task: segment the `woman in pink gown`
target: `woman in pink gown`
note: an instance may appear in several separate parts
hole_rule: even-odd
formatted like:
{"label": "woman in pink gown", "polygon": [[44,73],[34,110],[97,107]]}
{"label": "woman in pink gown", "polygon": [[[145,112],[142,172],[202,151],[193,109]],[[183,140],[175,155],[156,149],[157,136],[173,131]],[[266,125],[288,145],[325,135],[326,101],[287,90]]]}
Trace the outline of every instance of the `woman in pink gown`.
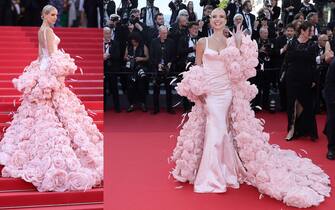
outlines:
{"label": "woman in pink gown", "polygon": [[20,106],[15,114],[0,143],[0,164],[4,166],[2,173],[3,177],[21,178],[37,187],[38,191],[63,191],[86,190],[102,184],[103,176],[103,136],[86,112],[83,103],[64,85],[65,77],[70,74],[74,74],[77,67],[68,54],[58,50],[59,39],[54,33],[51,27],[57,20],[57,11],[53,6],[47,5],[42,12],[43,23],[38,33],[39,43],[39,59],[32,62],[18,79],[13,80],[14,86],[23,93]]}
{"label": "woman in pink gown", "polygon": [[223,9],[214,9],[211,15],[211,24],[215,32],[211,37],[199,39],[196,51],[196,65],[183,74],[183,79],[177,86],[177,92],[181,95],[187,97],[195,103],[187,121],[181,130],[172,157],[176,165],[172,172],[173,177],[179,181],[194,183],[194,191],[200,193],[224,193],[228,187],[239,188],[239,184],[244,183],[257,187],[260,192],[282,201],[288,205],[303,208],[317,205],[330,195],[330,182],[327,174],[309,159],[298,157],[293,150],[282,150],[277,146],[269,144],[269,135],[263,131],[263,122],[256,118],[250,107],[250,101],[257,93],[257,88],[246,80],[256,74],[255,68],[258,63],[257,44],[242,32],[240,25],[231,38],[226,39],[222,33],[226,22],[226,16]]}

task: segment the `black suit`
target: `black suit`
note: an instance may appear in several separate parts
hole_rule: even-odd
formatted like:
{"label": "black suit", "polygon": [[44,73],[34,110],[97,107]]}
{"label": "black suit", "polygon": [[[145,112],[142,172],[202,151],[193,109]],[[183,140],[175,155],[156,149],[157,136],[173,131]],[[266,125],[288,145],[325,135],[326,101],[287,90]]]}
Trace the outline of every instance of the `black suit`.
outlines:
{"label": "black suit", "polygon": [[[284,24],[287,24],[293,21],[294,17],[299,11],[301,7],[301,0],[283,0],[282,4],[282,8],[284,20]],[[294,9],[290,11],[286,11],[286,8],[290,7],[288,6],[293,6],[294,8]]]}
{"label": "black suit", "polygon": [[99,9],[100,13],[100,25],[102,28],[103,24],[103,16],[104,12],[103,7],[103,1],[101,0],[85,0],[84,3],[84,9],[87,16],[87,27],[98,27],[98,21],[97,17],[98,13],[97,12],[97,8]]}
{"label": "black suit", "polygon": [[335,152],[335,59],[333,59],[329,67],[326,77],[324,92],[327,110],[327,121],[324,132],[327,136],[328,140],[328,150]]}
{"label": "black suit", "polygon": [[215,9],[220,2],[220,0],[200,0],[200,6],[212,5]]}
{"label": "black suit", "polygon": [[177,5],[175,4],[172,1],[168,4],[170,5],[168,5],[172,12],[170,19],[170,25],[171,25],[176,22],[176,19],[180,10],[185,9],[187,8],[185,4],[181,3]]}
{"label": "black suit", "polygon": [[114,1],[113,0],[109,0],[109,1],[106,6],[106,11],[109,18],[110,16],[111,15],[116,13],[116,5]]}
{"label": "black suit", "polygon": [[164,44],[162,43],[161,42],[160,38],[157,38],[152,41],[150,48],[150,62],[155,74],[154,79],[154,94],[153,98],[154,106],[154,112],[158,112],[159,110],[159,102],[160,88],[160,84],[163,83],[166,89],[166,106],[168,111],[173,109],[172,108],[172,89],[170,83],[171,78],[168,78],[168,72],[162,72],[158,71],[158,65],[162,63],[163,60],[163,65],[167,65],[169,63],[173,63],[175,59],[175,45],[173,40],[169,39],[169,38],[165,40]]}
{"label": "black suit", "polygon": [[108,59],[104,61],[104,70],[105,74],[104,81],[104,88],[105,92],[104,96],[105,102],[104,104],[107,105],[107,95],[111,94],[113,98],[114,109],[118,111],[120,110],[120,106],[118,86],[118,76],[114,73],[122,71],[121,70],[121,57],[120,42],[115,39],[116,40],[112,40],[108,43],[105,43],[104,49],[107,50],[110,55]]}
{"label": "black suit", "polygon": [[209,37],[213,32],[213,31],[210,26],[210,23],[209,22],[205,22],[203,26],[201,31],[199,31],[199,37]]}
{"label": "black suit", "polygon": [[[195,49],[193,47],[189,47],[189,44],[191,37],[188,35],[180,38],[178,43],[177,50],[177,59],[176,63],[177,67],[177,71],[180,72],[184,71],[186,66],[186,63],[189,62],[188,58],[188,54],[191,53],[195,53]],[[198,40],[198,37],[197,37],[193,39],[194,45],[195,45]]]}
{"label": "black suit", "polygon": [[178,24],[179,23],[176,23],[172,24],[170,29],[169,32],[169,38],[173,40],[176,43],[178,43],[180,38],[187,35],[187,33],[188,33],[186,28],[180,28]]}
{"label": "black suit", "polygon": [[237,5],[234,1],[233,3],[229,3],[226,9],[225,8],[226,13],[228,16],[228,20],[227,24],[230,29],[234,26],[234,24],[233,19],[235,15],[242,12],[242,8],[241,5]]}
{"label": "black suit", "polygon": [[[250,14],[252,13],[247,14],[243,12],[241,13],[243,16],[243,22],[242,24],[244,29],[248,29],[251,34],[253,35],[257,32],[254,29],[254,25],[256,17],[254,16],[256,15]],[[248,27],[247,18],[248,15],[250,19],[250,25],[251,23],[250,27]]]}
{"label": "black suit", "polygon": [[12,25],[12,20],[10,16],[11,16],[11,0],[1,0],[0,3],[0,26],[5,25]]}
{"label": "black suit", "polygon": [[[147,25],[147,19],[146,21],[147,15],[147,7],[143,7],[142,9],[141,7],[141,18],[143,21],[143,23]],[[153,19],[154,26],[155,24],[155,17],[159,12],[159,8],[154,6],[151,9],[152,21]]]}

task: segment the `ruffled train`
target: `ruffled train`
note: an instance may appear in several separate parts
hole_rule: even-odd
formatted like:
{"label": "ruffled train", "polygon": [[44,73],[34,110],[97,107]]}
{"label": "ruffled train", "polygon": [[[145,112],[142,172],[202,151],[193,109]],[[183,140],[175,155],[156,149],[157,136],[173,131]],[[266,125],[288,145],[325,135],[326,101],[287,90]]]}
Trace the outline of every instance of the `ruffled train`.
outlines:
{"label": "ruffled train", "polygon": [[13,82],[16,88],[23,93],[22,102],[5,132],[0,144],[0,164],[4,166],[2,173],[2,177],[8,177],[21,178],[37,187],[38,191],[63,191],[86,190],[102,184],[103,178],[103,135],[101,134],[91,118],[86,111],[84,106],[74,93],[73,93],[66,87],[64,82],[67,75],[73,74],[77,68],[70,56],[61,51],[58,51],[50,56],[47,60],[35,61],[25,68],[24,72],[18,79],[14,79]]}
{"label": "ruffled train", "polygon": [[[227,49],[222,57],[228,70],[233,96],[229,116],[230,122],[229,131],[232,135],[236,151],[246,171],[241,181],[257,187],[260,192],[282,201],[287,205],[302,208],[319,205],[325,198],[330,196],[330,183],[329,176],[309,159],[299,157],[296,152],[289,150],[282,150],[277,146],[269,144],[269,135],[263,131],[263,122],[255,117],[254,113],[250,107],[250,101],[257,93],[257,88],[249,83],[247,79],[255,76],[256,72],[254,68],[258,62],[257,44],[248,37],[243,37],[242,46],[237,49],[232,38],[228,39],[228,44]],[[172,155],[172,159],[175,163],[175,167],[171,172],[174,178],[182,182],[187,182],[194,183],[198,170],[203,151],[204,143],[206,119],[206,111],[199,97],[210,92],[212,87],[206,83],[207,76],[205,70],[199,66],[195,66],[183,74],[183,79],[177,86],[177,91],[180,95],[185,96],[196,103],[189,115],[188,121],[184,124],[177,139],[177,143]]]}

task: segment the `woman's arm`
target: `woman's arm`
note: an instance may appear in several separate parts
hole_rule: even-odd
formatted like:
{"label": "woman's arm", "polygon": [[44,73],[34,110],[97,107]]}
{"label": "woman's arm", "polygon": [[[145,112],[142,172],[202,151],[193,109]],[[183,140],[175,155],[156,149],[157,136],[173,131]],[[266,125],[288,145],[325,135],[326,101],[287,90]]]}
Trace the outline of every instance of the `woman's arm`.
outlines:
{"label": "woman's arm", "polygon": [[196,48],[196,60],[195,58],[196,65],[197,65],[201,66],[202,64],[202,59],[205,47],[205,43],[206,39],[205,41],[206,38],[200,38],[197,43]]}
{"label": "woman's arm", "polygon": [[49,56],[50,55],[55,52],[57,51],[55,43],[55,35],[52,29],[51,28],[47,28],[45,32],[46,34],[45,36],[46,42],[45,44],[48,51]]}
{"label": "woman's arm", "polygon": [[125,51],[124,60],[128,61],[128,48],[126,47]]}
{"label": "woman's arm", "polygon": [[149,53],[148,49],[146,45],[144,45],[144,57],[136,57],[136,61],[138,62],[143,61],[148,61],[149,59]]}

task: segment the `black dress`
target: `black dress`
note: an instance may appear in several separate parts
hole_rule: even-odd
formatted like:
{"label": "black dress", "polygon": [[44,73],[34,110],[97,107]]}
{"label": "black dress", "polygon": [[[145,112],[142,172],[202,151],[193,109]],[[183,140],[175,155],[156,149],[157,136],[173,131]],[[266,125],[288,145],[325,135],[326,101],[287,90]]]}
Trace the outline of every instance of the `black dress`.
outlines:
{"label": "black dress", "polygon": [[[304,43],[300,43],[297,39],[293,39],[289,44],[285,59],[286,69],[285,77],[286,81],[287,95],[288,128],[289,131],[294,125],[294,137],[305,136],[309,136],[314,139],[318,138],[315,114],[315,96],[316,90],[315,85],[312,89],[312,82],[317,83],[318,79],[318,73],[316,69],[316,45],[311,41]],[[296,101],[303,107],[302,113],[295,119]]]}

